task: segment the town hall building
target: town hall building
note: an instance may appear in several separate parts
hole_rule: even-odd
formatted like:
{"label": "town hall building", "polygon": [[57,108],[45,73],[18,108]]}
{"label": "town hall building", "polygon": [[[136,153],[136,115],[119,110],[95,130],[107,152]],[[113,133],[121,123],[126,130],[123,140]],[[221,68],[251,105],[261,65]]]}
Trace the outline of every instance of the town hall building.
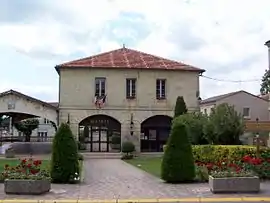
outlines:
{"label": "town hall building", "polygon": [[[59,125],[63,122],[68,122],[74,135],[78,138],[83,134],[86,127],[90,130],[85,142],[87,150],[94,152],[108,152],[112,151],[111,142],[113,136],[119,136],[121,142],[128,141],[132,141],[136,147],[136,151],[147,152],[157,152],[162,151],[162,147],[166,142],[169,135],[174,108],[177,96],[183,96],[189,111],[199,111],[199,77],[204,71],[204,70],[179,62],[167,59],[123,47],[119,49],[89,57],[57,65],[55,68],[59,76],[59,99],[58,104],[51,105],[47,105],[36,100],[24,98],[26,102],[31,102],[38,107],[30,109],[27,115],[36,115],[39,117],[48,117]],[[0,108],[0,113],[26,113],[22,105],[18,108],[8,109],[7,101],[10,102],[10,99],[4,101],[0,99]],[[11,97],[8,93],[4,97]],[[17,94],[17,102],[19,97]]]}

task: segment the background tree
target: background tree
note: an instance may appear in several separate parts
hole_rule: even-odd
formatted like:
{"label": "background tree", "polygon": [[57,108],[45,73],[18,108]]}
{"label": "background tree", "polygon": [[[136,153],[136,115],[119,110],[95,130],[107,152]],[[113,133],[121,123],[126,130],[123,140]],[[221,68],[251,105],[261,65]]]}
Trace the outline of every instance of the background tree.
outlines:
{"label": "background tree", "polygon": [[183,96],[178,96],[177,98],[175,107],[174,112],[174,117],[181,116],[179,115],[186,114],[188,110],[187,109],[186,104],[184,100]]}
{"label": "background tree", "polygon": [[191,144],[188,135],[185,124],[182,123],[180,117],[176,117],[172,125],[171,133],[168,140],[164,154],[161,166],[161,178],[167,182],[175,183],[180,182],[189,182],[194,180],[195,174],[195,166],[194,161]]}
{"label": "background tree", "polygon": [[19,131],[23,133],[25,136],[25,142],[30,142],[32,131],[36,129],[37,127],[38,129],[39,124],[39,120],[37,119],[27,119],[16,123],[14,123],[14,127]]}
{"label": "background tree", "polygon": [[270,92],[270,70],[265,70],[265,72],[262,78],[261,86],[260,91],[261,94],[264,95]]}
{"label": "background tree", "polygon": [[189,135],[190,140],[192,144],[208,144],[208,139],[207,141],[206,136],[204,133],[204,125],[208,122],[207,118],[208,117],[200,112],[192,112],[194,113],[189,113],[182,115],[179,116],[179,120],[180,122],[185,124]]}
{"label": "background tree", "polygon": [[72,178],[73,179],[76,173],[79,174],[79,170],[78,153],[77,145],[74,137],[68,124],[66,123],[62,123],[58,129],[55,135],[53,142],[52,150],[51,167],[51,174],[52,182],[57,183],[68,183],[73,182]]}
{"label": "background tree", "polygon": [[244,130],[244,121],[242,115],[240,114],[235,110],[233,106],[226,104],[228,103],[224,103],[219,105],[215,108],[213,110],[209,116],[208,123],[205,125],[204,130],[205,135],[207,135],[207,138],[210,143],[217,144],[228,145],[241,144],[239,137],[243,134]]}

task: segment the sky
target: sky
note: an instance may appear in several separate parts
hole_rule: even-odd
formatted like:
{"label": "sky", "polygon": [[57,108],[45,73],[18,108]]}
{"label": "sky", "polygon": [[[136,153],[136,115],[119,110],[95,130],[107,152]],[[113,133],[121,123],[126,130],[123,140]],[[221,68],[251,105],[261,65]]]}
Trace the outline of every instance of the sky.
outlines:
{"label": "sky", "polygon": [[125,44],[126,47],[186,63],[207,70],[203,75],[217,80],[201,77],[200,82],[200,92],[203,99],[212,96],[239,90],[245,90],[254,94],[259,94],[261,78],[268,66],[268,56],[267,47],[263,44],[270,39],[270,28],[269,24],[270,18],[270,0],[264,0],[165,0],[40,0],[0,0],[0,69],[1,73],[0,92],[13,89],[45,101],[58,101],[58,75],[54,69],[55,65],[65,62],[120,48]]}

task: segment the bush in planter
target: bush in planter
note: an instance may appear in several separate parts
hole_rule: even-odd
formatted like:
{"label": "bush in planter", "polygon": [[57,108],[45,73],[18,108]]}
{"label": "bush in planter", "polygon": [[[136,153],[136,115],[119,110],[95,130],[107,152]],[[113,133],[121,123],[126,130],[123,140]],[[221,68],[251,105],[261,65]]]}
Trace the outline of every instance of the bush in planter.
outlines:
{"label": "bush in planter", "polygon": [[195,166],[192,151],[192,149],[188,135],[185,125],[180,122],[182,121],[178,118],[175,118],[173,122],[172,127],[171,133],[168,140],[164,154],[161,166],[161,178],[167,182],[175,183],[180,182],[189,182],[194,180],[195,176]]}
{"label": "bush in planter", "polygon": [[122,145],[122,152],[127,154],[123,155],[122,159],[132,159],[133,157],[132,151],[133,153],[135,150],[135,145],[131,142],[124,142]]}
{"label": "bush in planter", "polygon": [[51,177],[53,182],[56,183],[69,183],[74,181],[74,176],[79,173],[78,151],[76,142],[68,124],[62,123],[55,135],[53,142],[53,146],[51,166]]}

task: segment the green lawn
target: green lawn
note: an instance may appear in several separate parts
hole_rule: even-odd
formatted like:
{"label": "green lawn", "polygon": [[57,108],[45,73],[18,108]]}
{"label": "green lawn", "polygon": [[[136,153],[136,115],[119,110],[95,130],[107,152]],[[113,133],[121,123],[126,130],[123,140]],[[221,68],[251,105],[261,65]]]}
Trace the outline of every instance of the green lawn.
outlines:
{"label": "green lawn", "polygon": [[128,163],[149,173],[155,176],[160,177],[161,169],[160,171],[162,158],[160,157],[136,157],[136,158],[129,160],[124,160]]}

